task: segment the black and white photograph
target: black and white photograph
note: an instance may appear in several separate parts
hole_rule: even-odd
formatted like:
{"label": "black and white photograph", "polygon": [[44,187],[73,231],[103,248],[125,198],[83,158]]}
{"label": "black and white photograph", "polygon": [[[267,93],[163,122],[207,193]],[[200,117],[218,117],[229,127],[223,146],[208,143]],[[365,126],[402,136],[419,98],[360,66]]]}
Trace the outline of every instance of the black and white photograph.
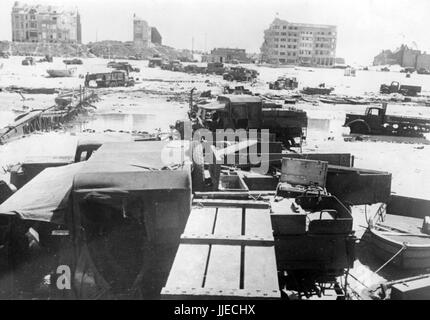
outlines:
{"label": "black and white photograph", "polygon": [[163,319],[264,317],[259,301],[267,306],[281,302],[285,311],[289,301],[430,300],[430,75],[429,0],[0,0],[0,300],[156,300],[166,304]]}

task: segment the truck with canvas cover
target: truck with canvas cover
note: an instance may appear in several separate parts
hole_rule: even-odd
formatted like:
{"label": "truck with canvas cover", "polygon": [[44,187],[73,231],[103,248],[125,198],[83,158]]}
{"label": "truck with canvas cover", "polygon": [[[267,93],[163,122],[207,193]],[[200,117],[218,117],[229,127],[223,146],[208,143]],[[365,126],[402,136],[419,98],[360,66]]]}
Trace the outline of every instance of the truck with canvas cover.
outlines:
{"label": "truck with canvas cover", "polygon": [[108,73],[100,73],[90,74],[86,76],[86,80],[87,86],[90,86],[91,82],[95,82],[97,88],[108,87],[123,87],[134,86],[135,83],[133,78],[129,76],[127,72],[121,71],[115,71]]}
{"label": "truck with canvas cover", "polygon": [[[306,112],[299,110],[288,108],[278,108],[274,109],[270,108],[264,108],[262,99],[258,96],[244,95],[223,95],[218,97],[216,101],[206,104],[196,105],[190,113],[190,119],[193,124],[193,129],[204,127],[214,132],[218,129],[231,129],[235,130],[242,129],[246,130],[253,129],[269,129],[271,133],[276,135],[276,139],[284,143],[287,147],[296,146],[295,138],[303,139],[307,125],[307,117]],[[176,128],[183,136],[183,121],[176,122]]]}
{"label": "truck with canvas cover", "polygon": [[[42,298],[94,299],[101,298],[157,298],[165,281],[189,213],[191,200],[191,177],[190,144],[182,141],[170,142],[153,141],[149,142],[121,142],[104,144],[88,161],[44,170],[0,206],[0,217],[2,221],[2,254],[9,258],[3,266],[2,279],[11,281],[4,291],[4,297],[30,297],[29,292],[34,296],[36,289],[47,275],[52,284],[40,292]],[[59,266],[68,267],[72,276],[70,290],[59,290],[56,286],[56,271]],[[38,251],[29,246],[29,238],[33,246],[37,245]],[[10,280],[6,275],[14,275]]]}

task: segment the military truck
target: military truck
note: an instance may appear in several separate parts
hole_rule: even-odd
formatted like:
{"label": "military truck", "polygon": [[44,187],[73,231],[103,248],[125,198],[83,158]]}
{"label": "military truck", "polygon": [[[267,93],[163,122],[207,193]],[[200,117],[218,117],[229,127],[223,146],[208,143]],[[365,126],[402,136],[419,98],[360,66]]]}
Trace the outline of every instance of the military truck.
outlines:
{"label": "military truck", "polygon": [[133,78],[129,76],[126,72],[117,70],[119,71],[115,71],[108,73],[101,73],[89,74],[87,80],[88,87],[91,81],[95,81],[98,88],[105,87],[123,87],[134,86],[135,83]]}
{"label": "military truck", "polygon": [[364,115],[354,114],[347,114],[346,117],[344,127],[349,127],[352,134],[366,134],[414,137],[422,138],[424,133],[430,132],[430,118],[420,118],[401,116],[386,115],[387,107],[387,103],[383,103],[381,107],[368,107]]}
{"label": "military truck", "polygon": [[[155,141],[151,142],[121,142],[104,144],[88,161],[46,169],[13,195],[0,206],[0,272],[2,283],[0,298],[80,299],[129,298],[152,299],[157,298],[165,282],[190,210],[192,163],[190,159],[189,143],[180,141],[168,142]],[[68,288],[58,287],[59,268],[68,270],[70,276],[65,281],[70,281]],[[50,277],[51,285],[43,284],[46,277]],[[26,245],[31,237],[32,246]]]}
{"label": "military truck", "polygon": [[207,63],[207,65],[206,72],[209,74],[222,75],[226,72],[226,68],[223,63],[215,62],[211,62],[213,63]]}
{"label": "military truck", "polygon": [[293,90],[298,88],[298,82],[296,78],[295,77],[291,78],[283,77],[279,77],[276,81],[269,83],[269,89],[274,90],[284,90],[282,89],[289,90]]}
{"label": "military truck", "polygon": [[164,63],[161,64],[161,68],[162,70],[177,71],[175,72],[183,71],[184,67],[183,66],[179,60],[174,60]]}
{"label": "military truck", "polygon": [[248,82],[253,80],[257,78],[259,74],[256,70],[249,69],[241,67],[231,67],[230,70],[223,74],[223,79],[229,81],[235,81]]}
{"label": "military truck", "polygon": [[[287,148],[299,145],[295,138],[304,139],[307,126],[307,117],[306,112],[291,108],[284,108],[280,106],[276,108],[264,108],[262,97],[247,95],[222,95],[211,103],[200,105],[195,105],[189,114],[194,129],[202,128],[206,128],[214,132],[218,129],[243,129],[247,130],[252,129],[269,129],[271,134],[275,135],[277,140],[283,142]],[[184,121],[180,120],[176,122],[175,127],[184,138]]]}
{"label": "military truck", "polygon": [[421,93],[422,88],[419,86],[404,85],[400,85],[400,83],[396,81],[393,81],[390,85],[382,84],[380,87],[380,93],[384,94],[399,93],[405,96],[417,96],[418,93]]}

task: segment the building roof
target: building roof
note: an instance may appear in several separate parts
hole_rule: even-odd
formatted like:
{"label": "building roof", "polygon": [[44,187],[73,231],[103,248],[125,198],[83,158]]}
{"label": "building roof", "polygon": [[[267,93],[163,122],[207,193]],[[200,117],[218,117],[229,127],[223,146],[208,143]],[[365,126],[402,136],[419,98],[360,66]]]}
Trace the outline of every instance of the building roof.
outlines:
{"label": "building roof", "polygon": [[272,24],[287,24],[296,26],[300,27],[319,28],[336,28],[337,30],[337,26],[333,25],[314,24],[306,23],[299,23],[291,22],[284,20],[278,19],[280,18],[275,18],[275,19]]}
{"label": "building roof", "polygon": [[77,8],[69,8],[65,6],[39,5],[41,4],[34,5],[23,3],[16,1],[12,9],[13,13],[26,14],[30,13],[30,11],[34,10],[34,13],[49,14],[78,14],[78,12]]}

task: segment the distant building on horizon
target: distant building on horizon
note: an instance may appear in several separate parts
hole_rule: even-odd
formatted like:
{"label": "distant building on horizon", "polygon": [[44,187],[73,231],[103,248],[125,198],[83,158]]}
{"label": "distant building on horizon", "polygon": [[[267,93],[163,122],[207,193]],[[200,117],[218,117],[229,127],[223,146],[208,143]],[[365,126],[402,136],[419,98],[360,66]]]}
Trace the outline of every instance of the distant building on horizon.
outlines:
{"label": "distant building on horizon", "polygon": [[273,64],[285,64],[330,67],[335,65],[337,41],[337,27],[333,25],[320,25],[314,24],[292,23],[276,18],[269,27],[270,28],[264,31],[264,42],[261,48],[261,57],[262,61]]}
{"label": "distant building on horizon", "polygon": [[402,44],[399,48],[393,51],[389,50],[384,50],[374,58],[373,64],[374,66],[383,65],[399,65],[404,68],[412,68],[417,70],[422,69],[430,70],[430,55],[425,52],[423,53],[419,50],[410,48],[406,45]]}
{"label": "distant building on horizon", "polygon": [[161,35],[158,30],[154,27],[150,27],[147,21],[140,18],[134,13],[133,20],[133,41],[135,45],[141,46],[145,48],[149,48],[153,44],[157,44],[162,45],[162,39]]}
{"label": "distant building on horizon", "polygon": [[249,61],[245,49],[222,48],[214,48],[211,52],[207,59],[208,62],[230,63],[235,61],[244,63]]}
{"label": "distant building on horizon", "polygon": [[53,42],[82,43],[82,32],[80,15],[78,10],[68,10],[62,7],[46,5],[30,5],[16,1],[13,6],[11,15],[12,27],[12,41],[17,42]]}

